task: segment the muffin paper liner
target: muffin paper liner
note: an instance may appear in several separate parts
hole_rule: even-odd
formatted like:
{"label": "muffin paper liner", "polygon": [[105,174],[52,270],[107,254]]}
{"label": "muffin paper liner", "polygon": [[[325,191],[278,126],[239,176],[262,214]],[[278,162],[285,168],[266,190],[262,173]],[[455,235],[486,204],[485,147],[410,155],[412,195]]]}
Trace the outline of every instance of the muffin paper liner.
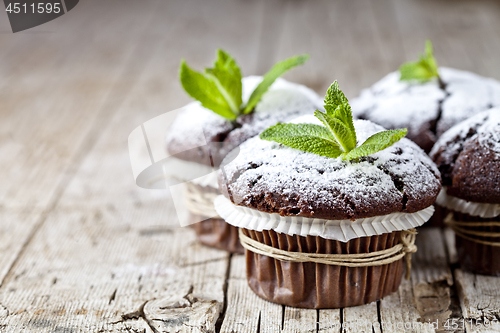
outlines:
{"label": "muffin paper liner", "polygon": [[[269,301],[294,307],[311,308],[338,308],[366,304],[377,300],[397,290],[400,284],[404,270],[403,258],[387,265],[363,267],[349,267],[307,262],[298,262],[280,261],[270,257],[246,251],[247,277],[250,288],[259,296]],[[242,229],[245,235],[264,244],[287,251],[332,254],[344,254],[365,253],[383,250],[394,246],[399,243],[400,235],[398,231],[367,237],[356,238],[348,242],[344,242],[313,236],[288,235],[270,230],[258,231]]]}
{"label": "muffin paper liner", "polygon": [[[238,232],[238,228],[228,224],[224,220],[216,218],[212,218],[191,225],[191,227],[195,232],[199,241],[203,244],[233,253],[237,253],[244,254],[244,249],[240,243]],[[198,216],[192,216],[195,220],[199,221],[200,217]]]}
{"label": "muffin paper liner", "polygon": [[[479,243],[456,235],[456,245],[459,261],[462,268],[469,271],[480,274],[496,276],[500,276],[500,246],[492,246]],[[475,223],[476,222],[481,222],[500,221],[500,216],[484,219],[477,216],[472,216],[468,214],[464,214],[459,212],[453,212],[452,215],[455,221]],[[468,228],[470,230],[496,233],[500,232],[500,226],[475,226]],[[500,242],[500,237],[483,237],[475,236],[476,239],[492,242]]]}
{"label": "muffin paper liner", "polygon": [[471,202],[455,197],[446,194],[446,190],[444,187],[440,192],[436,200],[436,203],[441,206],[445,207],[451,210],[459,212],[473,216],[478,216],[484,218],[490,218],[500,216],[500,204],[479,203],[475,202]]}
{"label": "muffin paper liner", "polygon": [[225,221],[233,226],[258,231],[270,230],[292,236],[294,235],[305,236],[318,236],[326,239],[347,242],[352,239],[383,234],[401,230],[407,230],[420,226],[430,219],[434,211],[434,207],[430,206],[420,211],[413,213],[393,213],[387,215],[353,220],[330,220],[291,216],[281,216],[276,213],[266,213],[253,209],[236,205],[220,194],[214,201],[215,210]]}

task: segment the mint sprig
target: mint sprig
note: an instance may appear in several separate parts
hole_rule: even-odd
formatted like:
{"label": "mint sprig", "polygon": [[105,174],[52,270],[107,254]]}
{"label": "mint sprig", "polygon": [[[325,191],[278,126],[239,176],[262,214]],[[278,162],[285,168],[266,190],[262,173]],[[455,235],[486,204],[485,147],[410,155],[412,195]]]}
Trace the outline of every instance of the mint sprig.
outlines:
{"label": "mint sprig", "polygon": [[289,58],[280,62],[276,64],[264,75],[263,79],[259,85],[255,89],[250,96],[249,100],[243,111],[244,114],[247,114],[251,112],[264,94],[274,82],[275,80],[289,70],[297,66],[302,64],[309,59],[309,55],[305,54]]}
{"label": "mint sprig", "polygon": [[332,138],[328,129],[322,126],[313,124],[282,124],[280,123],[269,128],[262,133],[259,138],[270,141],[274,141],[299,150],[304,150],[319,155],[335,158],[339,156],[342,152],[341,148],[336,140]]}
{"label": "mint sprig", "polygon": [[270,127],[261,133],[259,137],[264,140],[277,142],[293,148],[323,156],[334,158],[340,157],[343,160],[350,160],[375,153],[384,149],[394,144],[407,134],[407,129],[399,129],[379,132],[371,136],[361,145],[357,147],[357,139],[352,116],[351,108],[346,97],[339,88],[336,80],[329,88],[325,97],[324,104],[325,112],[316,110],[314,115],[326,126],[311,124],[293,124],[289,123],[285,124],[278,124]]}
{"label": "mint sprig", "polygon": [[223,117],[229,120],[233,120],[242,114],[247,114],[252,112],[257,104],[277,78],[292,68],[302,64],[310,57],[307,55],[302,55],[293,57],[285,60],[274,65],[269,72],[265,74],[263,80],[254,90],[251,95],[247,104],[243,106],[242,99],[242,76],[241,71],[235,60],[226,52],[220,49],[217,52],[217,58],[214,64],[213,68],[206,68],[204,73],[198,72],[190,68],[183,59],[180,66],[180,81],[185,91],[193,98],[201,102],[202,106],[213,111]]}
{"label": "mint sprig", "polygon": [[425,50],[425,54],[421,55],[419,60],[414,62],[408,62],[403,64],[399,69],[400,73],[400,81],[412,81],[425,82],[435,77],[439,78],[438,67],[437,63],[434,57],[432,44],[430,40],[426,40]]}

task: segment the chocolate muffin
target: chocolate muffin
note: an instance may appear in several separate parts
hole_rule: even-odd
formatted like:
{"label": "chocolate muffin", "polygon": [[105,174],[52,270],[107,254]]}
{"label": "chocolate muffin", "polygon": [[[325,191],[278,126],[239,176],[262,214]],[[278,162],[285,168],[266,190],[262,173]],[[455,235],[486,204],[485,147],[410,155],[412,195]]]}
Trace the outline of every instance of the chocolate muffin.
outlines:
{"label": "chocolate muffin", "polygon": [[445,222],[456,232],[456,245],[461,266],[465,269],[481,274],[500,276],[500,263],[497,259],[500,255],[500,108],[495,108],[479,114],[456,125],[442,135],[431,152],[431,156],[437,165],[442,175],[443,188],[436,203],[452,211]]}
{"label": "chocolate muffin", "polygon": [[369,88],[362,91],[360,95],[352,102],[353,114],[355,118],[370,120],[387,128],[396,128],[405,127],[409,129],[407,137],[416,143],[428,153],[439,137],[452,126],[476,114],[496,106],[500,106],[500,82],[468,72],[450,68],[440,67],[439,72],[440,79],[434,78],[427,82],[416,82],[400,81],[400,71],[391,73]]}
{"label": "chocolate muffin", "polygon": [[[223,194],[215,199],[215,207],[220,216],[228,223],[240,228],[244,238],[267,246],[267,253],[247,250],[247,275],[250,288],[259,296],[270,301],[291,306],[310,308],[337,308],[369,303],[397,290],[403,274],[403,255],[389,263],[355,267],[297,260],[293,261],[272,257],[269,253],[283,251],[299,257],[304,254],[322,256],[336,254],[348,254],[360,257],[368,256],[375,251],[386,251],[406,241],[400,237],[429,219],[433,211],[432,205],[441,188],[439,172],[430,159],[416,144],[404,138],[384,150],[349,161],[318,155],[254,137],[241,145],[238,150],[228,155],[219,172],[219,185]],[[369,121],[357,120],[353,123],[359,143],[384,129]],[[322,124],[312,116],[303,116],[293,122],[299,124]]]}
{"label": "chocolate muffin", "polygon": [[[205,199],[193,199],[193,195],[187,197],[187,205],[191,212],[191,223],[200,241],[204,244],[233,252],[244,252],[238,240],[237,229],[223,222],[217,215],[213,208],[213,198],[219,193],[217,181],[214,171],[218,168],[223,157],[229,152],[248,139],[258,134],[268,127],[281,121],[287,121],[300,115],[313,112],[322,102],[317,94],[305,86],[289,82],[283,79],[277,79],[256,105],[254,112],[241,115],[232,122],[205,108],[198,102],[193,102],[185,106],[171,126],[166,137],[166,145],[169,155],[173,156],[177,161],[178,178],[185,181],[190,181],[188,192]],[[257,76],[243,77],[243,102],[245,103],[256,86],[262,81],[262,77]]]}

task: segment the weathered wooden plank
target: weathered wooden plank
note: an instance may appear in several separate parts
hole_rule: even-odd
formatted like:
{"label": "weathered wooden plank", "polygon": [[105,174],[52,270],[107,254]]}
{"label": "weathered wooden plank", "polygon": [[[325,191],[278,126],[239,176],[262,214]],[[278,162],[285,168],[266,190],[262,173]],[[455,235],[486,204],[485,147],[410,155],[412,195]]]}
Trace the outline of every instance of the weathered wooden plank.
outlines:
{"label": "weathered wooden plank", "polygon": [[250,332],[254,333],[261,332],[279,332],[282,328],[283,310],[283,306],[269,302],[258,297],[249,287],[247,282],[245,256],[241,255],[233,255],[231,262],[231,268],[228,282],[227,297],[227,307],[223,324],[220,332]]}
{"label": "weathered wooden plank", "polygon": [[[78,168],[76,175],[63,193],[55,209],[48,216],[9,274],[0,293],[0,301],[11,313],[1,321],[7,332],[14,332],[20,327],[28,327],[33,330],[64,329],[74,332],[83,331],[120,331],[130,327],[139,331],[146,327],[148,331],[200,331],[203,327],[212,332],[224,300],[224,287],[228,264],[228,253],[206,248],[196,243],[192,230],[179,228],[168,193],[143,190],[136,187],[131,173],[126,144],[128,135],[132,129],[152,117],[179,106],[188,100],[177,82],[176,76],[164,73],[176,73],[183,51],[182,46],[187,39],[199,38],[206,41],[197,44],[192,53],[191,65],[201,67],[210,64],[216,47],[239,46],[235,55],[251,73],[252,68],[246,64],[256,63],[252,50],[260,40],[253,35],[251,27],[259,20],[258,9],[246,4],[220,0],[217,5],[196,3],[197,11],[191,13],[194,3],[165,3],[147,20],[150,27],[143,35],[134,60],[144,59],[138,66],[146,69],[141,77],[129,75],[123,79],[135,79],[126,99],[120,101],[118,111],[107,126],[102,124],[99,131],[94,130],[94,147]],[[247,30],[249,39],[254,38],[254,44],[233,34],[230,28],[236,22]],[[191,311],[175,300],[184,300],[190,302]],[[171,21],[164,15],[170,9]],[[219,17],[219,19],[206,21],[206,17]],[[230,19],[221,24],[224,15]],[[137,68],[132,68],[135,74],[139,74]]]}
{"label": "weathered wooden plank", "polygon": [[447,322],[453,312],[450,310],[451,300],[451,287],[453,284],[453,277],[450,268],[445,247],[445,242],[440,228],[420,228],[416,243],[418,250],[413,256],[412,261],[412,280],[414,299],[421,321],[428,323],[436,323],[443,325]]}
{"label": "weathered wooden plank", "polygon": [[[384,8],[390,9],[393,4],[389,1],[382,0],[375,5],[368,1],[335,2],[327,1],[316,1],[313,7],[306,1],[295,1],[287,4],[284,31],[277,53],[277,58],[282,58],[288,55],[300,53],[307,53],[311,55],[310,63],[289,73],[287,77],[310,86],[321,94],[324,93],[333,80],[337,80],[348,98],[357,97],[359,90],[372,84],[390,70],[394,70],[395,59],[402,59],[401,53],[400,40],[392,38],[389,43],[381,41],[387,34],[388,29],[375,21],[383,19],[389,22],[394,21],[393,12]],[[381,3],[382,7],[375,13],[373,9]],[[391,52],[391,56],[386,58],[387,52]]]}
{"label": "weathered wooden plank", "polygon": [[318,311],[314,309],[304,309],[296,308],[285,306],[284,309],[283,327],[282,332],[298,333],[307,332],[316,332],[318,323]]}
{"label": "weathered wooden plank", "polygon": [[487,319],[491,320],[500,318],[500,277],[487,276],[475,274],[459,269],[455,270],[455,275],[459,292],[461,307],[465,318],[480,319]]}
{"label": "weathered wooden plank", "polygon": [[475,333],[496,333],[500,332],[500,325],[498,319],[493,321],[487,320],[473,320],[469,319],[464,322],[458,321],[457,325],[461,328],[465,326],[466,332]]}
{"label": "weathered wooden plank", "polygon": [[387,296],[380,301],[380,309],[382,329],[383,332],[434,332],[434,330],[420,321],[419,320],[421,317],[415,305],[413,292],[411,282],[407,280],[403,280],[399,289],[397,292]]}
{"label": "weathered wooden plank", "polygon": [[[142,312],[144,318],[157,324],[160,329],[164,322],[179,326],[188,325],[190,321],[175,311],[183,306],[170,301],[190,293],[194,299],[192,309],[205,310],[206,299],[213,305],[212,317],[215,321],[222,304],[225,273],[228,262],[228,254],[221,251],[205,248],[197,243],[191,230],[178,227],[164,227],[163,232],[158,231],[158,219],[142,219],[155,211],[158,217],[170,214],[173,206],[159,202],[139,209],[133,208],[119,212],[107,209],[55,210],[30,245],[30,255],[20,259],[14,273],[0,293],[0,303],[9,310],[9,316],[3,320],[7,332],[15,332],[17,325],[33,326],[40,321],[49,321],[52,328],[59,326],[77,331],[86,327],[94,327],[105,331],[111,323],[130,319],[126,314],[138,311],[145,302],[156,299],[152,304],[147,303]],[[161,309],[164,305],[173,307],[168,311]]]}
{"label": "weathered wooden plank", "polygon": [[[4,206],[0,212],[2,232],[0,265],[5,273],[23,244],[19,241],[44,215],[39,214],[65,186],[65,175],[78,172],[64,192],[55,211],[49,214],[0,290],[0,323],[6,331],[61,331],[146,332],[175,330],[194,331],[190,324],[212,331],[222,302],[228,258],[226,254],[198,246],[189,230],[179,229],[168,202],[168,193],[142,190],[133,186],[126,149],[126,137],[134,127],[156,115],[184,104],[188,99],[174,80],[179,60],[183,55],[196,68],[210,64],[215,46],[222,46],[235,55],[247,75],[253,70],[263,71],[274,61],[296,53],[307,52],[313,54],[310,63],[286,76],[310,85],[321,93],[335,77],[345,82],[348,95],[355,96],[359,88],[369,85],[403,60],[412,59],[421,52],[423,39],[431,35],[442,63],[483,72],[495,66],[498,47],[496,36],[498,6],[492,2],[453,6],[425,1],[420,10],[412,2],[398,5],[398,24],[403,26],[402,42],[398,40],[398,29],[392,28],[391,1],[377,5],[364,1],[353,3],[302,2],[288,3],[282,13],[278,4],[225,1],[209,4],[189,2],[184,6],[175,4],[174,16],[182,17],[183,25],[172,21],[156,24],[168,10],[152,16],[142,46],[134,46],[145,13],[139,10],[144,1],[117,7],[109,1],[100,5],[101,16],[66,15],[44,27],[55,31],[79,17],[78,28],[82,30],[81,47],[73,47],[74,30],[47,36],[18,35],[25,43],[10,44],[4,33],[0,35],[0,72],[5,79],[1,84],[0,156],[9,156],[1,161],[0,200]],[[339,331],[332,325],[341,322],[340,310],[304,310],[278,306],[261,300],[250,291],[244,278],[234,278],[244,273],[243,257],[235,256],[232,274],[228,288],[232,295],[222,325],[223,329],[242,327],[241,322],[247,322],[246,331],[287,331],[314,330],[317,315],[319,331]],[[424,242],[414,260],[412,283],[404,282],[399,292],[381,301],[380,314],[383,320],[418,320],[426,316],[428,306],[444,315],[450,276],[440,248],[433,256],[434,246]],[[359,318],[376,319],[376,305],[341,310],[346,324]],[[471,290],[471,279],[460,278],[466,292],[460,298],[480,308],[484,303],[469,301],[490,290],[481,284]],[[53,91],[64,76],[67,96],[58,101]],[[86,51],[82,45],[95,42],[95,37],[102,55]],[[499,331],[495,328],[468,324],[467,331]],[[121,42],[116,36],[134,27],[135,35]],[[105,29],[99,23],[88,28],[88,22],[103,22],[105,16],[112,20]],[[135,17],[124,21],[127,6],[133,5]],[[257,298],[251,305],[240,301],[241,297]],[[428,242],[439,244],[439,237],[431,233]],[[462,33],[471,44],[459,46]],[[485,42],[476,36],[487,28]],[[106,107],[119,111],[112,119]],[[459,11],[466,11],[470,17],[461,20]],[[83,2],[77,7],[83,11],[91,3]],[[428,268],[435,257],[437,270]],[[72,60],[79,61],[78,69],[72,69]],[[122,101],[123,91],[130,91],[128,98]],[[444,9],[451,11],[438,22]],[[21,168],[11,168],[14,159]],[[97,146],[84,158],[95,142]],[[236,33],[235,25],[245,33]],[[459,33],[447,42],[447,36]],[[73,161],[83,159],[82,166]],[[141,66],[128,66],[141,61]],[[452,246],[447,246],[452,258]],[[14,58],[22,53],[22,60]]]}
{"label": "weathered wooden plank", "polygon": [[417,252],[412,255],[412,281],[416,286],[440,282],[444,282],[451,286],[453,283],[452,273],[449,266],[445,245],[445,242],[440,228],[419,228],[416,240],[416,244],[418,248]]}
{"label": "weathered wooden plank", "polygon": [[326,310],[318,310],[318,332],[329,332],[333,331],[336,332],[340,332],[342,327],[341,314],[342,309],[330,309]]}
{"label": "weathered wooden plank", "polygon": [[[147,26],[147,20],[154,11],[148,3],[133,5],[130,9],[137,12],[128,23],[114,18],[100,30],[98,24],[88,25],[88,21],[101,22],[112,16],[111,12],[122,15],[123,9],[110,2],[100,7],[89,7],[87,3],[78,8],[78,15],[71,20],[57,19],[43,29],[52,29],[61,33],[16,34],[11,37],[12,48],[3,53],[1,71],[5,74],[0,93],[0,108],[3,120],[0,125],[0,137],[5,138],[2,145],[7,147],[7,154],[0,162],[0,171],[4,176],[0,181],[0,200],[4,206],[15,207],[35,206],[43,209],[47,206],[66,175],[71,164],[80,153],[87,140],[92,128],[98,130],[106,121],[106,115],[110,115],[125,91],[135,80],[136,71],[124,71],[125,67],[137,53],[135,48],[138,36]],[[117,36],[125,36],[129,43],[123,43]],[[87,47],[90,41],[94,47]]]}
{"label": "weathered wooden plank", "polygon": [[0,281],[8,272],[13,262],[24,245],[24,241],[29,234],[29,232],[37,222],[40,217],[39,212],[38,213],[28,209],[21,211],[11,211],[4,208],[0,208]]}
{"label": "weathered wooden plank", "polygon": [[377,301],[372,303],[360,306],[355,307],[343,308],[343,332],[364,333],[380,333],[382,332],[378,317]]}
{"label": "weathered wooden plank", "polygon": [[498,4],[493,1],[485,0],[481,0],[473,2],[460,1],[451,6],[446,1],[423,1],[419,2],[405,1],[393,1],[398,18],[398,23],[407,57],[406,60],[416,59],[418,54],[422,54],[424,41],[428,38],[433,41],[437,60],[440,65],[472,71],[485,76],[500,78],[498,67],[498,57],[494,56],[499,52],[500,44],[498,40],[498,34],[500,11]]}
{"label": "weathered wooden plank", "polygon": [[[177,78],[178,66],[184,57],[193,68],[200,69],[211,65],[218,47],[226,48],[237,60],[246,75],[254,74],[258,47],[260,41],[257,35],[258,31],[252,29],[261,19],[261,5],[254,6],[247,2],[219,0],[210,5],[187,1],[175,11],[175,15],[182,17],[174,26],[172,22],[164,22],[172,33],[166,34],[159,26],[155,29],[153,37],[161,38],[161,42],[148,52],[155,52],[145,72],[125,101],[120,111],[112,120],[112,129],[104,130],[100,140],[101,148],[82,162],[78,177],[72,180],[60,201],[60,205],[69,206],[78,205],[82,202],[93,205],[103,205],[106,201],[115,206],[134,204],[139,205],[144,201],[151,200],[168,199],[168,192],[147,190],[131,185],[133,179],[128,155],[122,153],[127,146],[127,137],[134,128],[159,115],[180,108],[191,100],[183,90]],[[241,38],[232,33],[232,27],[235,23],[244,31],[248,39]],[[116,167],[104,169],[99,166],[104,162],[115,163]],[[188,50],[185,46],[186,40],[197,40]],[[97,172],[107,182],[101,182],[94,180]],[[159,146],[163,146],[163,137],[160,142],[154,143]],[[221,16],[220,20],[214,19]]]}
{"label": "weathered wooden plank", "polygon": [[[120,80],[121,71],[134,50],[132,45],[116,45],[116,40],[110,41],[111,36],[123,30],[123,25],[118,22],[110,27],[107,38],[96,41],[96,49],[88,50],[82,46],[71,47],[74,40],[81,42],[88,40],[94,31],[80,30],[90,16],[100,21],[113,9],[110,3],[102,7],[102,12],[86,12],[65,25],[60,20],[51,27],[66,32],[56,37],[52,34],[31,34],[13,37],[9,42],[11,46],[0,55],[4,61],[0,67],[8,79],[0,82],[0,113],[5,121],[0,122],[0,137],[5,139],[0,146],[1,155],[0,172],[4,175],[0,180],[0,205],[5,217],[1,225],[9,230],[0,234],[2,269],[0,273],[1,282],[38,225],[44,220],[72,168],[76,164],[92,128],[100,128],[108,120],[100,114],[106,106],[105,114],[111,113],[113,105],[108,102],[110,97],[119,97],[112,90]],[[128,30],[132,41],[143,27],[139,22],[154,11],[144,3],[143,9],[134,20],[138,25]],[[106,56],[102,54],[102,45],[116,48]],[[73,102],[79,105],[79,112],[75,112]],[[70,59],[79,63],[78,67]]]}
{"label": "weathered wooden plank", "polygon": [[457,325],[461,327],[465,326],[467,332],[481,333],[486,332],[490,333],[500,332],[500,278],[498,277],[479,275],[464,271],[460,269],[455,269],[455,275],[460,302],[464,320],[457,321]]}
{"label": "weathered wooden plank", "polygon": [[402,40],[403,36],[399,27],[395,8],[392,1],[380,1],[376,2],[368,2],[369,10],[372,14],[374,18],[374,31],[377,45],[383,61],[380,65],[380,72],[375,73],[379,76],[372,78],[375,80],[370,83],[368,78],[366,78],[366,85],[361,88],[365,88],[382,78],[385,74],[396,70],[406,60],[404,52]]}
{"label": "weathered wooden plank", "polygon": [[382,332],[395,332],[402,328],[396,325],[408,325],[408,332],[421,330],[432,332],[436,329],[441,329],[453,313],[450,309],[451,301],[451,287],[453,283],[453,278],[447,258],[444,240],[440,228],[419,229],[416,243],[418,250],[412,258],[411,282],[404,279],[397,293],[388,296],[380,301],[380,307],[381,321],[383,325]]}

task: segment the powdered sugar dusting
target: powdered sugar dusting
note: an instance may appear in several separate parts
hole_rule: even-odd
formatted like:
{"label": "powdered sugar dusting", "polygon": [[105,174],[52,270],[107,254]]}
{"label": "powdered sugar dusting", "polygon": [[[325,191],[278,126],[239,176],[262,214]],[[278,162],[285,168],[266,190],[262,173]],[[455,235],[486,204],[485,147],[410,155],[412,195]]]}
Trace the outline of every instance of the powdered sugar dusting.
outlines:
{"label": "powdered sugar dusting", "polygon": [[500,108],[494,108],[490,110],[482,112],[456,125],[441,136],[431,152],[429,156],[433,157],[439,152],[442,161],[441,164],[452,164],[459,154],[467,142],[477,139],[482,146],[500,154]]}
{"label": "powdered sugar dusting", "polygon": [[[170,128],[166,140],[168,149],[170,154],[175,154],[192,148],[209,149],[202,147],[211,142],[224,142],[220,150],[210,152],[216,160],[221,160],[218,155],[222,156],[249,138],[258,134],[266,128],[279,122],[285,122],[302,114],[311,113],[321,105],[321,100],[315,92],[305,86],[289,82],[279,77],[264,95],[253,113],[241,116],[233,122],[227,120],[202,106],[199,102],[194,102],[185,106]],[[243,77],[243,102],[246,103],[251,93],[262,80],[260,76]],[[195,162],[204,163],[198,156],[179,156]],[[205,157],[209,154],[208,150],[200,154]]]}
{"label": "powdered sugar dusting", "polygon": [[170,155],[176,154],[182,151],[205,145],[219,133],[223,133],[231,130],[233,126],[229,121],[209,110],[201,106],[201,102],[195,101],[184,106],[175,120],[170,127],[166,139]]}
{"label": "powdered sugar dusting", "polygon": [[436,138],[455,124],[475,114],[495,106],[500,106],[500,83],[492,79],[485,78],[469,72],[447,68],[439,68],[440,76],[445,85],[445,91],[441,88],[437,79],[421,84],[410,83],[399,80],[399,72],[392,72],[368,89],[363,90],[359,97],[352,101],[353,115],[358,118],[368,119],[389,128],[395,128],[408,127],[408,137],[419,142],[417,138],[425,132],[431,142],[435,142]]}
{"label": "powdered sugar dusting", "polygon": [[415,133],[419,131],[422,125],[438,117],[439,101],[445,98],[445,92],[441,90],[435,80],[422,84],[411,84],[399,80],[399,72],[393,72],[372,86],[372,88],[363,90],[360,96],[352,101],[351,105],[354,117],[368,119],[389,128],[399,128],[406,127],[410,133]]}
{"label": "powdered sugar dusting", "polygon": [[[320,207],[332,207],[343,210],[343,218],[376,216],[375,211],[387,214],[397,211],[406,211],[410,212],[422,209],[420,199],[430,198],[428,206],[432,203],[440,188],[438,171],[432,162],[422,150],[408,139],[403,139],[389,148],[364,158],[357,162],[350,162],[324,157],[290,148],[277,143],[262,140],[256,137],[240,145],[238,156],[228,156],[229,163],[222,166],[233,202],[240,205],[253,207],[257,204],[251,201],[256,197],[266,196],[267,200],[277,195],[281,196],[280,203],[283,209],[278,212],[283,215],[292,215],[320,217]],[[360,143],[383,128],[368,121],[357,120],[355,124],[356,132]],[[309,123],[317,123],[316,117],[304,116],[298,121]]]}
{"label": "powdered sugar dusting", "polygon": [[496,152],[496,153],[500,153],[500,107],[489,112],[489,116],[487,121],[478,129],[478,140],[483,146],[488,148]]}

